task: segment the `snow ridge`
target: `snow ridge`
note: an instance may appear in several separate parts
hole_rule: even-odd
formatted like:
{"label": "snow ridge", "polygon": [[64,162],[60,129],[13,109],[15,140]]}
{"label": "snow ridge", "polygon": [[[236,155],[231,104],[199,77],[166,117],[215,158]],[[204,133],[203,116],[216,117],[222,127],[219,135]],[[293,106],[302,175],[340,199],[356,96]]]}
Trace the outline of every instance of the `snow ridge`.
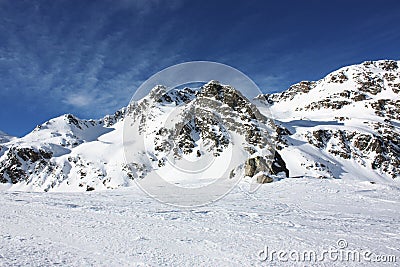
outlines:
{"label": "snow ridge", "polygon": [[[13,138],[0,133],[0,188],[27,191],[86,191],[110,189],[132,185],[134,179],[142,179],[156,171],[169,172],[167,162],[172,160],[178,163],[185,159],[212,157],[223,159],[231,149],[235,149],[235,161],[228,176],[241,175],[262,182],[270,182],[279,177],[297,177],[336,178],[385,182],[399,179],[400,159],[400,96],[400,80],[399,61],[381,60],[341,68],[316,82],[304,81],[293,85],[284,92],[262,96],[250,101],[232,87],[212,81],[198,89],[187,88],[168,91],[162,86],[157,86],[143,99],[99,120],[81,120],[70,113],[47,121],[22,138]],[[129,117],[137,128],[137,138],[145,136],[150,142],[135,148],[132,162],[126,163],[123,138],[124,124]],[[275,120],[270,119],[269,109]]]}
{"label": "snow ridge", "polygon": [[399,61],[383,60],[379,61],[370,61],[357,65],[344,67],[315,82],[301,82],[292,86],[284,92],[266,96],[280,129],[280,150],[293,176],[304,176],[361,179],[379,181],[399,178],[400,158],[400,136],[399,132],[400,112],[400,80]]}

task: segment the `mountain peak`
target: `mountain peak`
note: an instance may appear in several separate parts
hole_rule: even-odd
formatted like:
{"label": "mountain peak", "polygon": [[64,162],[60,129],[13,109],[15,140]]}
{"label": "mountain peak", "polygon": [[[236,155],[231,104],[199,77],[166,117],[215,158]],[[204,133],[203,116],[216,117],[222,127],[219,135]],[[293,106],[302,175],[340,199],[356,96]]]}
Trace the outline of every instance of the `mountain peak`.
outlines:
{"label": "mountain peak", "polygon": [[[146,97],[100,120],[83,120],[69,113],[48,121],[26,136],[9,140],[0,144],[0,181],[17,183],[19,190],[56,190],[75,191],[107,189],[131,185],[133,179],[143,179],[156,172],[171,173],[171,179],[186,178],[181,175],[173,175],[167,164],[188,164],[194,168],[198,159],[216,159],[219,168],[225,165],[230,171],[225,178],[241,176],[263,182],[272,181],[273,175],[322,177],[384,181],[399,177],[400,159],[400,136],[399,132],[400,118],[400,75],[398,61],[382,60],[363,63],[342,68],[329,74],[319,81],[303,81],[293,85],[287,91],[264,96],[268,103],[260,95],[256,98],[261,106],[256,106],[239,91],[232,87],[213,80],[199,88],[168,89],[161,85],[155,87]],[[134,128],[131,142],[123,141],[125,123],[127,119]],[[137,145],[130,149],[133,160],[126,162],[125,143]],[[192,177],[211,176],[216,173],[201,173]],[[232,161],[227,165],[228,153],[233,153]],[[268,115],[269,109],[275,119],[275,125]],[[143,145],[138,144],[143,139],[147,140]]]}
{"label": "mountain peak", "polygon": [[[397,170],[400,166],[400,152],[399,148],[400,138],[398,127],[400,120],[400,74],[397,61],[387,60],[380,61],[369,61],[356,65],[344,67],[329,74],[324,78],[315,82],[301,82],[292,86],[284,92],[265,96],[271,105],[271,111],[283,129],[281,137],[283,150],[292,146],[297,142],[304,142],[310,145],[307,152],[302,151],[307,147],[294,149],[309,161],[314,163],[303,164],[308,167],[301,170],[305,173],[312,172],[316,173],[320,172],[322,176],[331,177],[351,176],[351,173],[359,173],[358,176],[373,177],[398,177]],[[343,170],[338,170],[337,163],[331,166],[332,162],[341,162],[340,166],[347,164],[347,175]],[[316,154],[321,154],[321,158],[316,159],[308,153],[317,148]],[[354,169],[348,161],[356,162],[362,166]],[[328,161],[322,159],[323,155],[330,155]]]}

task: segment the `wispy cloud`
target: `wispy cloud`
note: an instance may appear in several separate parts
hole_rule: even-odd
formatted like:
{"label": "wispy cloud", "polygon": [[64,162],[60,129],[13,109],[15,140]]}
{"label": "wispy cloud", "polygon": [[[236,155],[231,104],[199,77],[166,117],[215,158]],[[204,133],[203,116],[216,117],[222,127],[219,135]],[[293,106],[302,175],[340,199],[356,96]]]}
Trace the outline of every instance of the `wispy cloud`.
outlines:
{"label": "wispy cloud", "polygon": [[93,98],[92,96],[88,96],[86,93],[80,94],[72,93],[74,94],[68,95],[67,95],[63,101],[64,103],[77,107],[84,107],[89,105],[93,102]]}
{"label": "wispy cloud", "polygon": [[[0,95],[7,94],[6,90],[19,91],[25,98],[45,101],[59,110],[61,104],[66,105],[64,109],[77,113],[85,117],[99,117],[112,112],[128,103],[135,90],[149,75],[168,65],[179,56],[179,43],[168,43],[168,34],[175,20],[155,26],[143,24],[144,17],[151,16],[151,11],[162,6],[161,1],[151,0],[140,0],[134,1],[125,0],[121,1],[105,1],[94,4],[79,3],[80,7],[71,7],[71,1],[58,1],[57,14],[52,14],[53,2],[36,2],[40,5],[25,3],[18,7],[10,4],[9,8],[13,10],[12,14],[0,13],[6,23],[0,24],[0,34],[7,43],[0,46],[0,72],[4,70],[6,75],[0,75],[0,82],[4,85]],[[178,8],[181,1],[175,0],[164,6],[170,9]],[[119,16],[127,24],[115,23]],[[155,35],[148,41],[147,31],[151,32]]]}
{"label": "wispy cloud", "polygon": [[[395,9],[382,6],[379,15],[365,15],[364,11],[376,10],[370,2],[361,6],[349,3],[353,8],[341,9],[340,5],[333,6],[327,14],[324,4],[305,3],[289,5],[276,1],[241,1],[233,5],[228,1],[140,0],[100,0],[96,1],[48,0],[15,1],[9,0],[0,0],[0,119],[8,119],[8,114],[18,106],[20,116],[31,126],[60,113],[69,112],[85,118],[95,118],[110,113],[127,104],[136,88],[151,75],[174,64],[195,60],[207,60],[219,62],[235,67],[249,76],[265,92],[284,90],[290,85],[303,79],[312,80],[321,78],[327,73],[345,64],[358,62],[383,55],[398,56],[399,35],[396,27],[399,16]],[[339,10],[344,17],[335,16]]]}

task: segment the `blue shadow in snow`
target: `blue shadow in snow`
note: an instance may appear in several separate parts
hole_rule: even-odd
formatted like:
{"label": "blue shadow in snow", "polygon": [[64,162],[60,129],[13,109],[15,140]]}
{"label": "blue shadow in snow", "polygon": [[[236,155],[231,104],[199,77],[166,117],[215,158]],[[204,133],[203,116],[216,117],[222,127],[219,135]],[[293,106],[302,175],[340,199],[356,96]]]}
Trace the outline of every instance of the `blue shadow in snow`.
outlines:
{"label": "blue shadow in snow", "polygon": [[278,120],[275,120],[277,124],[279,124],[283,126],[289,130],[291,134],[294,134],[296,132],[295,128],[298,127],[312,127],[325,125],[342,126],[345,124],[335,121],[322,121],[302,120],[295,120],[287,122],[282,122]]}

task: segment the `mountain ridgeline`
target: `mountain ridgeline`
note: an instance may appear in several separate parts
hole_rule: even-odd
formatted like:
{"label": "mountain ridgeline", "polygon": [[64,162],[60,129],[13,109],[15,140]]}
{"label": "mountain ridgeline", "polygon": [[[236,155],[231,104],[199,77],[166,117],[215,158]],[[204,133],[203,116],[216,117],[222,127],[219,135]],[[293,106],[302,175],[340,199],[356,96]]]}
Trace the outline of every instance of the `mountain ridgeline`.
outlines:
{"label": "mountain ridgeline", "polygon": [[[22,138],[14,138],[4,134],[0,134],[0,182],[4,188],[19,190],[50,191],[85,191],[111,189],[133,185],[134,179],[146,179],[151,172],[160,171],[168,172],[171,162],[178,165],[184,160],[196,162],[213,158],[228,159],[234,150],[232,163],[225,179],[238,175],[262,183],[270,182],[287,177],[301,177],[359,179],[377,182],[389,181],[400,178],[400,114],[400,61],[382,60],[344,67],[315,82],[304,81],[294,85],[281,93],[262,95],[250,101],[235,88],[212,81],[197,89],[175,89],[168,92],[164,86],[155,87],[148,96],[100,120],[81,120],[70,114],[49,120]],[[135,134],[134,144],[128,151],[123,139],[127,118],[133,122]],[[143,142],[135,142],[141,138]]]}

